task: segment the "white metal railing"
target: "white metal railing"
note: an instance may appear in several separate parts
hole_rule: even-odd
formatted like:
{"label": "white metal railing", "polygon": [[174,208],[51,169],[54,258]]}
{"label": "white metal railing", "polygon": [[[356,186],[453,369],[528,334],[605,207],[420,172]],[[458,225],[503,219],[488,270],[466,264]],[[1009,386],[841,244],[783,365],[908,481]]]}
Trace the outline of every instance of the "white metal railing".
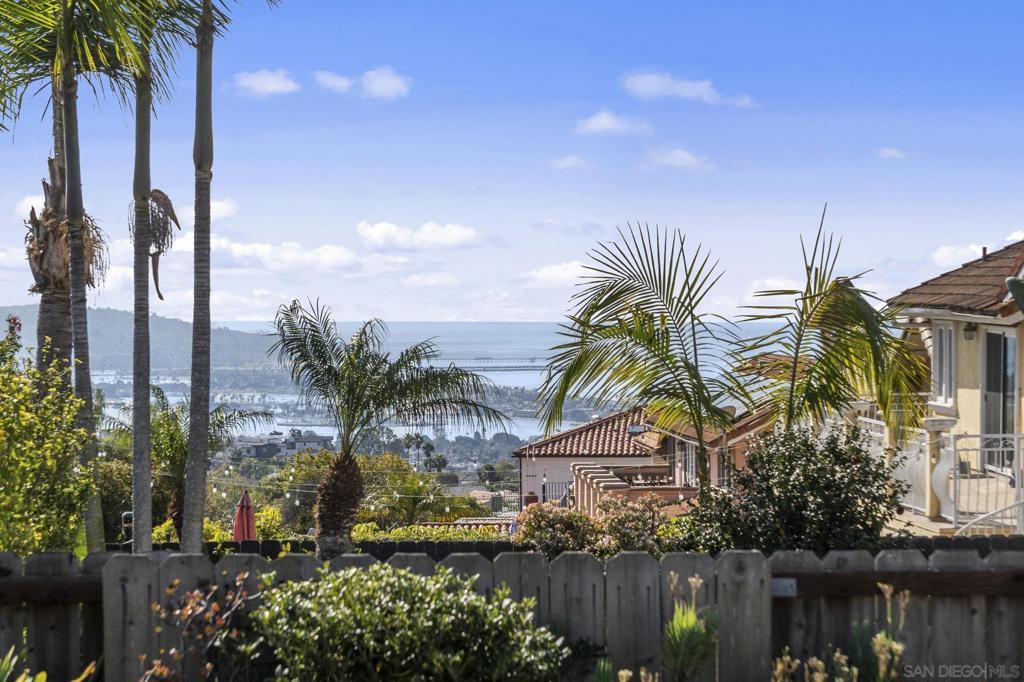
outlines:
{"label": "white metal railing", "polygon": [[952,451],[952,469],[951,476],[953,507],[953,524],[958,528],[970,527],[973,532],[1000,533],[1024,533],[1024,495],[1022,489],[1022,462],[1024,458],[1024,434],[950,434],[943,436],[943,449]]}
{"label": "white metal railing", "polygon": [[[924,430],[907,428],[903,431],[901,441],[895,445],[892,457],[899,461],[893,473],[893,478],[906,484],[908,488],[901,501],[905,507],[919,513],[925,512],[927,490],[925,481],[928,452],[928,435]],[[881,459],[886,457],[889,446],[888,429],[884,421],[858,416],[855,421],[857,426],[866,437],[869,453],[874,457]]]}

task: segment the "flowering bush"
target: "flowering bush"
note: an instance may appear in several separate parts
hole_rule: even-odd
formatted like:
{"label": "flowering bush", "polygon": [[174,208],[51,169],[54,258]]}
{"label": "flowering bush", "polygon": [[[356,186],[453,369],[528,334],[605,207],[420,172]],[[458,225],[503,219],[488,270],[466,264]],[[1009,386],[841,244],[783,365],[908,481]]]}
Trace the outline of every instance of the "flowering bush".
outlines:
{"label": "flowering bush", "polygon": [[657,557],[661,554],[657,535],[659,528],[666,523],[667,517],[662,511],[665,502],[658,496],[651,492],[635,500],[628,500],[622,497],[612,496],[602,499],[598,505],[601,537],[597,544],[598,553],[607,557],[625,551],[646,551]]}
{"label": "flowering bush", "polygon": [[515,539],[517,543],[529,546],[551,558],[565,551],[593,551],[601,554],[604,547],[599,547],[598,542],[600,538],[599,527],[595,520],[580,511],[560,507],[553,503],[531,504],[518,515],[517,522],[519,529]]}
{"label": "flowering bush", "polygon": [[[206,542],[230,542],[233,538],[231,532],[208,518],[204,518],[203,525],[203,540]],[[153,528],[152,533],[152,542],[157,543],[175,543],[180,541],[171,518]]]}
{"label": "flowering bush", "polygon": [[421,525],[403,526],[386,531],[382,530],[373,522],[357,524],[354,528],[352,537],[354,542],[371,541],[422,541],[445,542],[474,541],[498,541],[508,538],[500,533],[495,527],[463,528],[452,526],[425,526]]}

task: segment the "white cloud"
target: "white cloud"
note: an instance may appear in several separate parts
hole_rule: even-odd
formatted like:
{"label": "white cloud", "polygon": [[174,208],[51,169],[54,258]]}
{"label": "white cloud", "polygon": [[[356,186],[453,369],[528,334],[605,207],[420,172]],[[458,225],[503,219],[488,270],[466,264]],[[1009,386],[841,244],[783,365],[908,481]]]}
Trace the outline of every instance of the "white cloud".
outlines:
{"label": "white cloud", "polygon": [[430,288],[453,287],[458,285],[459,281],[452,273],[446,272],[438,272],[434,273],[413,274],[402,278],[401,282],[404,286],[412,288]]}
{"label": "white cloud", "polygon": [[1019,241],[1024,240],[1024,230],[1019,230],[1011,233],[1006,237],[1006,242],[1015,242]]}
{"label": "white cloud", "polygon": [[745,297],[745,302],[749,305],[770,305],[776,302],[774,297],[756,296],[760,292],[769,291],[792,290],[802,290],[804,285],[797,280],[781,276],[769,276],[762,278],[756,279],[752,281]]}
{"label": "white cloud", "polygon": [[568,155],[550,160],[549,165],[552,169],[559,170],[568,170],[585,168],[589,165],[585,160],[575,155]]}
{"label": "white cloud", "polygon": [[656,150],[648,153],[648,160],[651,164],[670,167],[692,171],[710,171],[715,169],[713,164],[685,149],[680,148]]}
{"label": "white cloud", "polygon": [[707,104],[750,108],[756,106],[753,98],[748,95],[742,95],[726,97],[721,94],[710,80],[685,80],[676,78],[666,72],[639,72],[623,76],[620,82],[622,86],[628,93],[637,98],[647,100],[669,97],[701,102]]}
{"label": "white cloud", "polygon": [[314,72],[314,79],[321,88],[341,93],[349,92],[353,84],[353,80],[347,77],[324,70],[318,70]]}
{"label": "white cloud", "polygon": [[411,87],[412,79],[398,73],[390,66],[383,66],[369,70],[362,74],[360,81],[363,96],[368,98],[389,100],[407,96]]}
{"label": "white cloud", "polygon": [[944,245],[937,248],[932,254],[932,260],[937,266],[946,267],[958,266],[981,256],[983,245],[973,244],[966,245]]}
{"label": "white cloud", "polygon": [[881,147],[875,151],[875,154],[878,158],[886,160],[903,160],[907,158],[907,153],[898,148],[892,147]]}
{"label": "white cloud", "polygon": [[559,288],[571,286],[577,282],[587,271],[583,263],[577,260],[572,260],[559,263],[546,265],[531,271],[521,274],[520,278],[525,288]]}
{"label": "white cloud", "polygon": [[577,122],[576,133],[585,134],[635,135],[649,133],[653,129],[645,122],[621,117],[607,110],[602,110],[587,118]]}
{"label": "white cloud", "polygon": [[314,248],[308,248],[295,241],[287,241],[274,244],[257,242],[238,242],[214,235],[211,240],[212,251],[216,254],[224,256],[230,265],[241,267],[254,267],[273,272],[294,272],[350,270],[358,265],[358,259],[352,251],[343,246],[332,244],[324,244]]}
{"label": "white cloud", "polygon": [[270,96],[288,94],[298,91],[302,88],[292,77],[288,71],[284,69],[270,70],[265,69],[255,71],[237,73],[234,77],[234,84],[239,93],[246,96],[257,98],[264,98]]}
{"label": "white cloud", "polygon": [[44,206],[45,199],[43,195],[29,195],[23,197],[17,201],[12,209],[11,215],[12,219],[21,222],[28,218],[31,208],[35,208],[37,213],[41,212]]}
{"label": "white cloud", "polygon": [[475,228],[456,223],[442,224],[434,222],[425,223],[415,230],[388,222],[378,222],[360,221],[356,227],[357,232],[369,248],[380,250],[422,250],[456,248],[472,245],[480,239]]}

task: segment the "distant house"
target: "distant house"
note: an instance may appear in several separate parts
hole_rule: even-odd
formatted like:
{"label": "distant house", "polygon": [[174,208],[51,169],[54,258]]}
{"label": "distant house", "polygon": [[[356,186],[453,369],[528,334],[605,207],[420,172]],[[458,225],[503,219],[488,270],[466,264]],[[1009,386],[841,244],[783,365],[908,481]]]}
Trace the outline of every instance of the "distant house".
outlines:
{"label": "distant house", "polygon": [[[609,494],[635,499],[646,494],[655,494],[668,501],[677,502],[696,496],[698,438],[694,428],[682,424],[667,428],[657,428],[655,419],[643,409],[635,408],[593,421],[524,446],[513,453],[520,463],[521,501],[571,501],[578,509],[594,514],[599,501]],[[706,430],[704,437],[709,457],[712,486],[728,486],[732,467],[740,468],[744,466],[748,438],[771,426],[767,414],[742,414],[727,430]]]}
{"label": "distant house", "polygon": [[324,436],[318,435],[311,431],[307,431],[301,435],[293,433],[283,440],[280,454],[291,455],[309,449],[317,450],[321,449],[330,450],[334,450],[334,438],[331,436]]}
{"label": "distant house", "polygon": [[301,432],[294,428],[289,435],[285,436],[279,432],[274,433],[268,436],[242,436],[235,439],[232,444],[236,454],[243,457],[262,458],[268,458],[285,455],[290,456],[306,450],[334,450],[334,437],[318,435],[311,431]]}

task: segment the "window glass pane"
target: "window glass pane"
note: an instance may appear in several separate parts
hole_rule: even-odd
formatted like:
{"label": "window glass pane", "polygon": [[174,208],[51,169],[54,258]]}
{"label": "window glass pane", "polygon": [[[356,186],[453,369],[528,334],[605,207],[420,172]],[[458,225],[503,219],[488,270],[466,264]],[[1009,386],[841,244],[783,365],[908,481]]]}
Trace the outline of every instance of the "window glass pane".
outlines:
{"label": "window glass pane", "polygon": [[936,397],[940,400],[945,399],[945,373],[944,369],[945,361],[945,330],[941,327],[937,327],[933,336],[933,360],[935,363],[934,376]]}
{"label": "window glass pane", "polygon": [[952,400],[953,396],[954,378],[954,359],[953,355],[954,335],[954,329],[950,327],[946,329],[946,345],[945,343],[946,359],[945,365],[946,371],[946,387],[945,396],[947,400]]}

